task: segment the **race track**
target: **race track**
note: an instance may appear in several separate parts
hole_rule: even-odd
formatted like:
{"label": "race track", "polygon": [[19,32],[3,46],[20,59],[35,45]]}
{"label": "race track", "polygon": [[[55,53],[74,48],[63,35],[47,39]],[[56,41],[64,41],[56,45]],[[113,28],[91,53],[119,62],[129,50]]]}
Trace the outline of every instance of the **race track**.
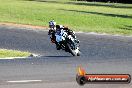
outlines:
{"label": "race track", "polygon": [[[33,53],[40,54],[41,56],[42,57],[38,57],[23,59],[18,59],[10,60],[8,59],[4,60],[0,60],[0,88],[80,88],[81,86],[77,84],[75,79],[77,71],[77,66],[81,66],[85,69],[87,73],[118,73],[116,74],[126,73],[132,75],[132,37],[115,36],[105,35],[97,35],[85,33],[77,33],[77,36],[81,42],[81,44],[80,48],[82,53],[80,57],[73,57],[72,55],[61,50],[59,51],[55,49],[55,45],[50,43],[50,41],[47,34],[47,31],[37,30],[33,30],[29,28],[21,28],[5,26],[0,26],[0,48],[13,49],[25,51],[29,51]],[[128,84],[87,84],[83,86],[83,88],[132,88],[132,84]],[[37,80],[39,81],[25,82],[9,82],[12,81],[19,81],[22,80]]]}

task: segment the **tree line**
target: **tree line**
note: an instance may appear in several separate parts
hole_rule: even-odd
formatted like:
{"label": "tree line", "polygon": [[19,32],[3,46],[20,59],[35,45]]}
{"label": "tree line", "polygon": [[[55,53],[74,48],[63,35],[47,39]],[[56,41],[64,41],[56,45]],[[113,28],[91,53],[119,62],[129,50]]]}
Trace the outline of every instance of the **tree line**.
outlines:
{"label": "tree line", "polygon": [[117,3],[128,3],[132,4],[132,0],[76,0],[79,1],[84,1],[97,2],[104,2]]}

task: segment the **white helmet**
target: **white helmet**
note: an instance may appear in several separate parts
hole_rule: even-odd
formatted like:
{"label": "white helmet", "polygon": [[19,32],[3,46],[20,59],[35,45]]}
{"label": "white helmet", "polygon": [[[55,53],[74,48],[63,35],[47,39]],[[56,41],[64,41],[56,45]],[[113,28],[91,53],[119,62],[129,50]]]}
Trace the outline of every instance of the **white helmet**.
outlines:
{"label": "white helmet", "polygon": [[49,22],[49,25],[56,25],[56,22],[53,20]]}
{"label": "white helmet", "polygon": [[54,28],[56,24],[57,23],[53,20],[52,19],[49,23],[49,27],[52,28]]}

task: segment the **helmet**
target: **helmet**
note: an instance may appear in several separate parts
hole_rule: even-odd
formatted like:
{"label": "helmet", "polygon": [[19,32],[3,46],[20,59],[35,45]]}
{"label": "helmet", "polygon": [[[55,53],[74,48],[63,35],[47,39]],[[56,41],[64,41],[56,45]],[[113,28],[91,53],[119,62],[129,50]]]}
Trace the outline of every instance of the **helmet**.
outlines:
{"label": "helmet", "polygon": [[53,20],[52,19],[49,23],[49,25],[56,25],[56,22]]}
{"label": "helmet", "polygon": [[56,24],[57,23],[53,20],[52,19],[49,23],[49,27],[52,28],[54,28]]}

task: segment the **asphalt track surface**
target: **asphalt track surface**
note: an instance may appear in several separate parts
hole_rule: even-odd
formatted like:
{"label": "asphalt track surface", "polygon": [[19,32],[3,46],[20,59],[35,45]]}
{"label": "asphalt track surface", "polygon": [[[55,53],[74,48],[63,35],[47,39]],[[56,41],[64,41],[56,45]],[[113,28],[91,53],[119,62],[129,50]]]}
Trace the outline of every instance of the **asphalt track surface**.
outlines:
{"label": "asphalt track surface", "polygon": [[[18,28],[14,27],[0,26],[0,48],[13,49],[25,51],[29,51],[33,53],[40,54],[41,56],[42,57],[37,57],[24,59],[4,60],[0,60],[0,88],[81,88],[132,88],[132,84],[87,84],[83,86],[79,86],[76,82],[77,66],[81,66],[85,69],[87,73],[114,73],[118,74],[125,73],[132,75],[132,37],[115,36],[105,35],[96,35],[84,33],[77,33],[77,36],[81,42],[81,44],[80,48],[82,53],[80,57],[74,57],[70,54],[63,51],[62,50],[58,51],[55,49],[55,45],[50,43],[50,41],[47,35],[47,31],[37,30],[33,30],[29,28]],[[26,82],[19,82],[21,83],[15,82],[11,83],[8,81],[19,81],[21,80],[40,80],[42,81]]]}

